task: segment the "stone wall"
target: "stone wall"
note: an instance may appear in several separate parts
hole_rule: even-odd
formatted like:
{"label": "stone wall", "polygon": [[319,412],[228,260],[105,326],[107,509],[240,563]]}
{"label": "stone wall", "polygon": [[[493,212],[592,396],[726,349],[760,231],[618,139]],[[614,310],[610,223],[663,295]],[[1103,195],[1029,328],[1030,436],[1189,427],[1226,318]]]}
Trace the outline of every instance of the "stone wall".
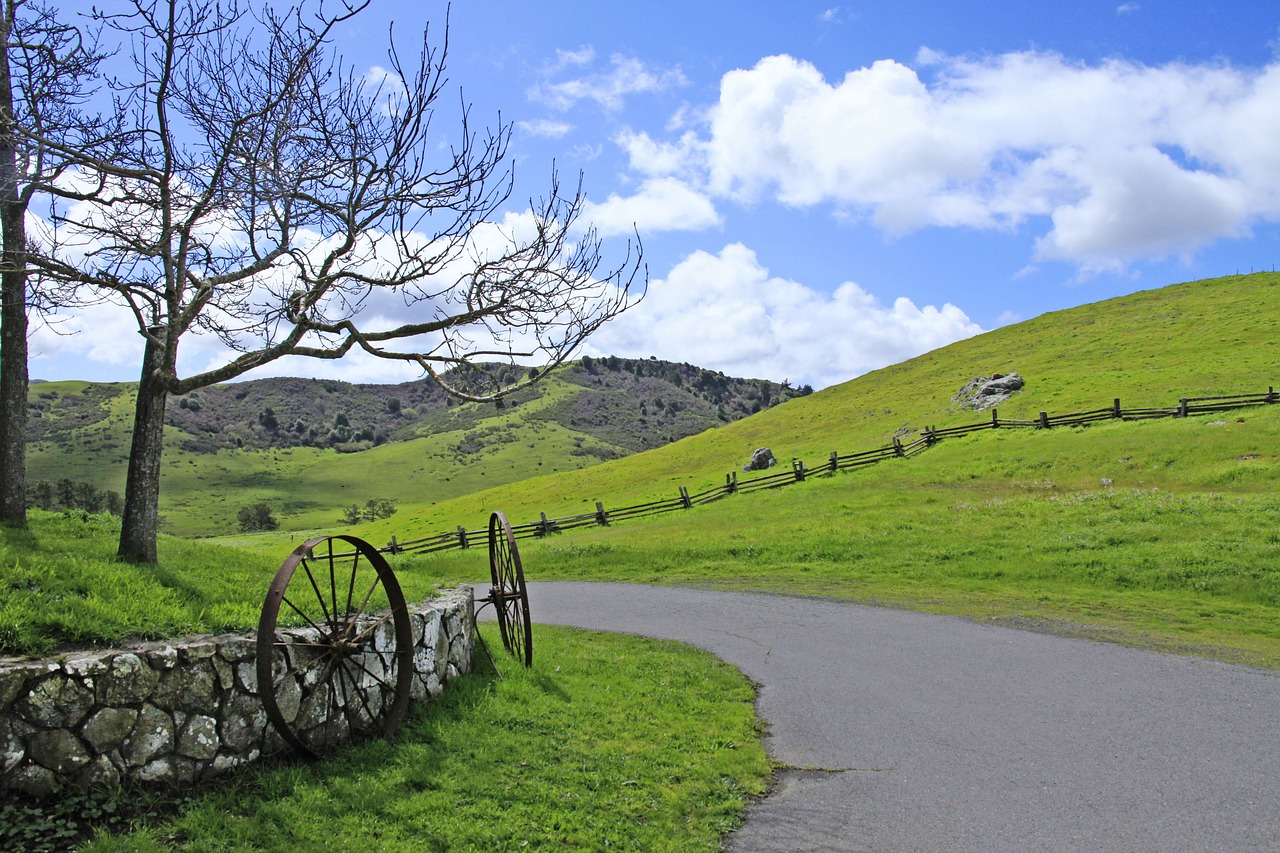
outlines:
{"label": "stone wall", "polygon": [[[40,795],[126,781],[182,784],[211,778],[287,748],[267,719],[257,694],[255,634],[189,637],[178,641],[147,643],[121,649],[75,653],[48,660],[0,659],[0,787]],[[470,671],[473,648],[474,604],[470,586],[409,607],[415,644],[415,676],[412,691],[415,702],[439,694],[448,678]]]}

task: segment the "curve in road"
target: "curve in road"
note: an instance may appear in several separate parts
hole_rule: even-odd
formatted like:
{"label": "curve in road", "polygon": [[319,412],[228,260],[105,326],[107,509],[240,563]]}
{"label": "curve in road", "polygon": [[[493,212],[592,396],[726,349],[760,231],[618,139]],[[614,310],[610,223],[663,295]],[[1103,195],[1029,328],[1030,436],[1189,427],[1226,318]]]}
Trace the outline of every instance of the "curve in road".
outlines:
{"label": "curve in road", "polygon": [[1225,851],[1280,850],[1280,676],[1275,672],[1051,636],[946,617],[796,597],[601,583],[536,583],[528,589],[535,622],[675,639],[701,647],[735,665],[760,686],[757,712],[769,723],[766,747],[783,767],[775,792],[749,808],[745,825],[729,840],[737,851]]}

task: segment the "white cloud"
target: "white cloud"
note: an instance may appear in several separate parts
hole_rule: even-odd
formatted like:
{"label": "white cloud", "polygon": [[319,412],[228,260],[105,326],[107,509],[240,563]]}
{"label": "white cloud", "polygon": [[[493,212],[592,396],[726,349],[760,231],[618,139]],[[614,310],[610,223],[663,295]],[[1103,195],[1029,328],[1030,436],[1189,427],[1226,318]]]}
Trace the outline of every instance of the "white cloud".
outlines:
{"label": "white cloud", "polygon": [[923,48],[916,59],[930,78],[897,61],[882,60],[831,83],[812,64],[787,56],[765,57],[752,68],[726,73],[702,137],[686,133],[674,141],[655,140],[639,132],[617,137],[637,172],[681,176],[693,186],[749,204],[765,198],[796,207],[831,205],[841,218],[868,219],[890,235],[936,226],[984,229],[1049,229],[1038,236],[1037,257],[1069,261],[1082,267],[1121,266],[1137,258],[1186,254],[1215,240],[1247,232],[1252,222],[1280,220],[1280,216],[1280,62],[1259,70],[1177,63],[1154,67],[1114,60],[1091,66],[1036,52],[1011,53],[980,60],[950,57]]}
{"label": "white cloud", "polygon": [[655,178],[644,181],[636,194],[625,198],[612,193],[603,203],[588,203],[584,209],[583,220],[594,225],[602,237],[630,234],[636,229],[642,235],[660,231],[687,230],[702,230],[719,225],[721,220],[709,198],[674,178]]}
{"label": "white cloud", "polygon": [[679,68],[655,68],[636,58],[615,54],[610,57],[608,69],[572,79],[554,82],[550,80],[568,67],[584,67],[594,62],[594,53],[585,49],[573,54],[558,51],[559,61],[546,73],[547,79],[529,91],[530,98],[562,111],[568,110],[582,101],[592,101],[608,111],[620,110],[626,98],[634,94],[657,93],[688,85],[688,80]]}
{"label": "white cloud", "polygon": [[1134,2],[1125,2],[1116,7],[1116,12],[1117,16],[1122,16],[1135,13],[1141,9],[1141,4]]}
{"label": "white cloud", "polygon": [[523,121],[517,122],[517,126],[523,133],[535,137],[557,139],[562,138],[572,131],[574,125],[564,122],[559,122],[551,120],[536,120],[534,121]]}
{"label": "white cloud", "polygon": [[703,152],[705,147],[693,131],[686,132],[675,142],[656,141],[645,132],[634,132],[628,129],[618,134],[614,140],[628,155],[630,167],[646,175],[655,176],[680,175],[692,181],[697,180],[703,170]]}
{"label": "white cloud", "polygon": [[824,387],[982,332],[960,309],[952,305],[918,307],[903,297],[886,306],[854,283],[846,282],[828,295],[794,281],[772,276],[747,246],[734,243],[715,255],[698,250],[676,265],[664,279],[651,281],[648,294],[640,305],[603,327],[590,343],[592,353],[639,357],[655,354],[737,376],[763,378]]}
{"label": "white cloud", "polygon": [[1063,205],[1053,210],[1053,229],[1037,242],[1037,258],[1071,260],[1087,268],[1113,268],[1134,255],[1162,256],[1188,254],[1217,238],[1238,234],[1246,217],[1245,190],[1238,182],[1205,172],[1185,170],[1159,151],[1143,149],[1096,159],[1081,170],[1089,176],[1089,194],[1077,203]]}

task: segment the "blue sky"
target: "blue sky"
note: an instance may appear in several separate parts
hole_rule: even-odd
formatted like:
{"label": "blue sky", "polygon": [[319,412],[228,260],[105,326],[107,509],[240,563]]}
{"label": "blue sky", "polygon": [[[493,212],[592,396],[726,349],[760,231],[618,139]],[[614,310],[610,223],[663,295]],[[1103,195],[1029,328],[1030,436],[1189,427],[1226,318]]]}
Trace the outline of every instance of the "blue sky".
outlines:
{"label": "blue sky", "polygon": [[[634,223],[642,238],[652,283],[646,300],[596,334],[586,352],[686,361],[731,374],[827,386],[973,334],[1052,311],[1190,279],[1269,269],[1280,260],[1280,6],[1273,2],[861,2],[530,2],[466,0],[452,6],[449,72],[473,106],[472,121],[511,121],[519,185],[510,209],[543,189],[553,160],[565,177],[583,173],[591,218],[618,250]],[[137,367],[130,334],[103,315],[64,318],[61,336],[39,329],[33,337],[32,377],[134,381]],[[439,35],[445,3],[375,0],[369,10],[338,33],[335,45],[358,67],[385,66],[386,27],[410,38],[429,20]],[[292,359],[251,375],[327,375],[358,382],[414,377],[371,362],[318,363]],[[216,359],[216,352],[196,346],[189,359]]]}

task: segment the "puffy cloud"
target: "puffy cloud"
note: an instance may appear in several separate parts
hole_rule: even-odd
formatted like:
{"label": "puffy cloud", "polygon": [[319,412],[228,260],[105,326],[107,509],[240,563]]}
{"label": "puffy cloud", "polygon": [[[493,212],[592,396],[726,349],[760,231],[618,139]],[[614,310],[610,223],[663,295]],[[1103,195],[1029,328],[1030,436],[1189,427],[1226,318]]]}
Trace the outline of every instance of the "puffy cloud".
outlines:
{"label": "puffy cloud", "polygon": [[627,153],[630,167],[643,174],[653,176],[679,176],[691,183],[701,182],[705,168],[704,158],[705,146],[693,131],[686,132],[675,142],[656,141],[646,132],[634,132],[628,129],[617,135],[614,141]]}
{"label": "puffy cloud", "polygon": [[595,225],[601,236],[629,234],[635,229],[642,235],[660,231],[683,230],[701,230],[719,225],[720,219],[709,197],[672,178],[655,178],[644,182],[635,195],[624,198],[612,193],[603,203],[587,203],[582,219]]}
{"label": "puffy cloud", "polygon": [[1044,53],[1022,51],[974,61],[922,50],[916,59],[921,71],[884,59],[829,83],[814,65],[788,56],[772,56],[722,77],[719,101],[710,111],[705,136],[665,142],[630,132],[618,137],[634,168],[644,173],[678,175],[713,194],[751,203],[767,197],[791,206],[833,205],[841,217],[867,218],[891,235],[936,226],[1015,230],[1037,219],[1050,227],[1038,240],[1037,257],[1065,260],[1085,267],[1120,266],[1139,257],[1184,254],[1217,239],[1246,232],[1252,222],[1280,217],[1280,62],[1256,71],[1219,65],[1170,64],[1156,68],[1117,60],[1089,66]]}
{"label": "puffy cloud", "polygon": [[750,249],[735,242],[716,255],[698,250],[676,265],[664,279],[652,281],[644,302],[602,328],[591,340],[592,353],[642,357],[652,354],[735,375],[826,387],[983,331],[954,305],[916,307],[908,298],[898,298],[888,307],[853,282],[846,282],[827,295],[794,281],[770,275]]}
{"label": "puffy cloud", "polygon": [[1246,218],[1245,190],[1238,182],[1207,173],[1182,169],[1161,152],[1142,149],[1100,158],[1088,164],[1089,194],[1077,203],[1060,206],[1052,213],[1053,229],[1037,242],[1037,258],[1072,260],[1087,269],[1113,267],[1122,259],[1138,255],[1164,256],[1190,253],[1213,239],[1235,235]]}

